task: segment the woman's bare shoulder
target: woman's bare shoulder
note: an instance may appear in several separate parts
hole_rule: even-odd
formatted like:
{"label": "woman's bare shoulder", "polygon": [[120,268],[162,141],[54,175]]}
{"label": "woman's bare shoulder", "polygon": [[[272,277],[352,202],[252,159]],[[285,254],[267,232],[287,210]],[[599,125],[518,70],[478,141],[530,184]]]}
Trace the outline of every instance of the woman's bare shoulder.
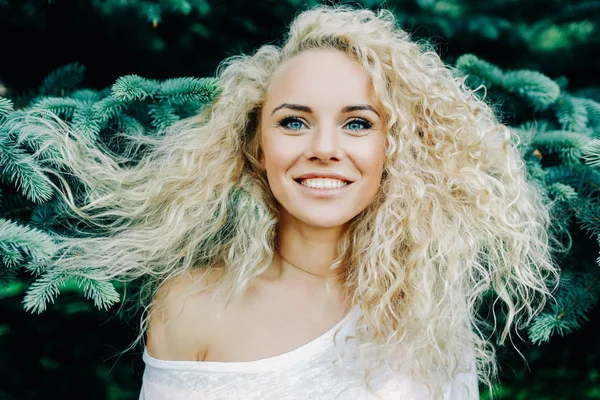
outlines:
{"label": "woman's bare shoulder", "polygon": [[169,280],[162,284],[155,294],[151,307],[151,312],[148,324],[146,346],[149,354],[155,358],[167,360],[203,360],[212,332],[211,328],[214,326],[215,311],[212,302],[212,285],[222,273],[220,269],[208,270],[196,270]]}

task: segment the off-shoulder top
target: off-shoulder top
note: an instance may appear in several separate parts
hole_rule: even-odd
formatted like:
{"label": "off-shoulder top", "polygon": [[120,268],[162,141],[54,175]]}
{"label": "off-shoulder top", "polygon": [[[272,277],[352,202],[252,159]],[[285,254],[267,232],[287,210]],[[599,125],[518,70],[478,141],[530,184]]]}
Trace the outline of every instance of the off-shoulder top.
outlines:
{"label": "off-shoulder top", "polygon": [[[357,353],[357,338],[350,338],[360,313],[357,306],[350,313],[325,333],[300,347],[280,355],[253,361],[233,362],[160,360],[152,357],[144,348],[143,359],[145,367],[139,400],[195,399],[226,400],[241,399],[245,400],[326,399],[354,400],[363,399],[386,399],[427,400],[431,399],[426,388],[395,372],[381,371],[370,383],[372,391],[368,390],[363,378],[363,369],[350,361]],[[479,398],[477,377],[474,369],[469,373],[459,374],[456,380],[445,385],[444,400],[473,400]],[[339,327],[340,333],[333,335]],[[340,359],[336,354],[339,349]]]}

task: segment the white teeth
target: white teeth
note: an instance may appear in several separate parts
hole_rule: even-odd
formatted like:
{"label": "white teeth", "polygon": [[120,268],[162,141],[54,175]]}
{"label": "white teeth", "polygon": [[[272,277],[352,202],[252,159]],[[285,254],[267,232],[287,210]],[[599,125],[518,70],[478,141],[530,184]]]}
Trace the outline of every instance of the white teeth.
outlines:
{"label": "white teeth", "polygon": [[330,179],[318,178],[316,179],[305,179],[300,181],[301,184],[307,187],[317,189],[335,189],[340,188],[345,186],[349,183],[347,182],[335,179]]}

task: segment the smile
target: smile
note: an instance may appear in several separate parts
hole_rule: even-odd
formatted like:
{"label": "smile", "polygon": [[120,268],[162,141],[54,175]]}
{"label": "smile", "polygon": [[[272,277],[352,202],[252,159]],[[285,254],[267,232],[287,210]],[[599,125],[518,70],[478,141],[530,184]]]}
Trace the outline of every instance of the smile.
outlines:
{"label": "smile", "polygon": [[343,187],[349,184],[349,182],[336,179],[326,178],[313,178],[309,179],[302,179],[298,181],[304,186],[315,189],[335,189]]}
{"label": "smile", "polygon": [[294,181],[303,193],[309,196],[319,198],[330,198],[339,196],[348,190],[352,183],[335,179],[314,179],[302,179]]}

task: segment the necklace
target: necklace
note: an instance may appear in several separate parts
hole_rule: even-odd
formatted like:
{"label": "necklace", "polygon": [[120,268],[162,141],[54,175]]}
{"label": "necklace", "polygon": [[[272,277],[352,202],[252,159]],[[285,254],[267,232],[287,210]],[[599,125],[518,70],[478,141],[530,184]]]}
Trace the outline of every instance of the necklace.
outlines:
{"label": "necklace", "polygon": [[329,276],[325,276],[313,273],[297,266],[291,263],[284,258],[279,254],[277,255],[284,261],[293,267],[305,272],[314,276],[321,278],[329,278]]}

